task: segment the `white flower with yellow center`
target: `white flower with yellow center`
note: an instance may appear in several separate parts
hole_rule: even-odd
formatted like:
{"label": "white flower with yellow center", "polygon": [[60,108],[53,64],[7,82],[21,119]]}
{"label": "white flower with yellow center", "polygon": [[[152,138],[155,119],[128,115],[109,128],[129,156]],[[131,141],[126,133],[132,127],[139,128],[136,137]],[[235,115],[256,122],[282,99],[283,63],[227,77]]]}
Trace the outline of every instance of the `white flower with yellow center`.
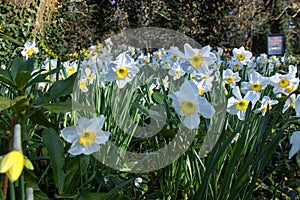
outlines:
{"label": "white flower with yellow center", "polygon": [[261,103],[261,107],[258,108],[253,111],[256,113],[257,113],[261,112],[263,116],[264,116],[267,111],[272,109],[272,106],[276,104],[278,104],[278,100],[273,100],[268,96],[264,96],[262,99]]}
{"label": "white flower with yellow center", "polygon": [[214,115],[215,111],[214,107],[208,102],[206,98],[202,97],[201,98],[198,94],[197,86],[191,81],[187,81],[187,79],[181,86],[179,91],[175,92],[172,94],[168,95],[172,100],[172,106],[174,107],[175,111],[178,115],[182,117],[182,121],[185,126],[190,129],[194,129],[198,127],[200,122],[199,112],[203,117],[208,118],[210,118]]}
{"label": "white flower with yellow center", "polygon": [[83,92],[88,92],[88,86],[87,88],[88,84],[88,81],[86,77],[84,77],[80,79],[79,82],[79,89]]}
{"label": "white flower with yellow center", "polygon": [[106,75],[107,80],[110,81],[116,81],[118,87],[121,88],[122,88],[133,79],[138,72],[139,70],[136,66],[136,65],[133,59],[128,55],[124,52],[119,55],[113,63],[109,66],[108,71]]}
{"label": "white flower with yellow center", "polygon": [[296,78],[295,75],[294,71],[290,70],[290,72],[289,73],[284,75],[277,73],[271,77],[270,78],[271,84],[273,87],[273,91],[275,94],[282,93],[287,95],[294,91],[298,88],[299,84],[299,78]]}
{"label": "white flower with yellow center", "polygon": [[71,62],[71,63],[68,61],[67,61],[63,63],[63,67],[64,67],[66,71],[67,77],[72,75],[73,74],[77,71],[78,62],[76,61]]}
{"label": "white flower with yellow center", "polygon": [[297,98],[296,95],[297,94],[291,94],[286,100],[283,108],[282,113],[285,113],[287,109],[289,109],[291,106],[295,111],[296,107],[296,99],[299,99],[300,95],[297,95]]}
{"label": "white flower with yellow center", "polygon": [[255,99],[260,100],[261,91],[265,89],[270,82],[269,78],[267,77],[262,76],[261,74],[255,71],[253,71],[253,72],[249,74],[249,81],[247,82],[242,82],[241,85],[241,90],[243,94],[247,94],[245,93],[249,92],[256,97],[253,98]]}
{"label": "white flower with yellow center", "polygon": [[207,74],[207,71],[209,71],[209,66],[215,63],[217,59],[216,55],[215,54],[211,52],[211,47],[208,45],[200,49],[194,48],[192,48],[188,43],[184,44],[184,53],[186,62],[183,63],[184,68],[186,72],[191,72],[196,71],[205,74]]}
{"label": "white flower with yellow center", "polygon": [[239,77],[239,73],[238,72],[234,72],[230,69],[227,69],[223,71],[223,82],[225,82],[225,83],[230,85],[231,89],[232,88],[236,86],[236,82],[238,82],[242,79]]}
{"label": "white flower with yellow center", "polygon": [[36,46],[35,42],[26,42],[24,45],[24,47],[21,53],[23,57],[24,56],[26,59],[26,60],[34,54],[37,54],[39,51],[37,47]]}
{"label": "white flower with yellow center", "polygon": [[227,110],[227,112],[233,115],[237,115],[239,120],[244,120],[246,111],[248,108],[250,102],[252,102],[252,109],[256,102],[254,98],[253,100],[253,95],[247,93],[243,98],[240,92],[240,90],[238,86],[237,86],[232,89],[233,96],[228,99]]}
{"label": "white flower with yellow center", "polygon": [[233,49],[233,57],[237,60],[244,65],[248,64],[246,63],[250,61],[252,56],[252,52],[245,50],[245,49],[243,46],[238,49],[236,48]]}
{"label": "white flower with yellow center", "polygon": [[183,70],[178,62],[176,62],[175,64],[174,62],[174,66],[173,64],[171,68],[168,72],[168,74],[172,76],[174,81],[175,80],[176,80],[182,77],[185,73],[185,71]]}
{"label": "white flower with yellow center", "polygon": [[243,69],[244,67],[242,63],[241,63],[237,60],[233,58],[234,59],[229,60],[229,68],[233,70],[234,71],[238,71]]}
{"label": "white flower with yellow center", "polygon": [[110,132],[105,131],[101,130],[105,120],[103,115],[99,116],[101,117],[97,117],[90,119],[83,117],[79,119],[77,124],[78,125],[74,126],[67,127],[61,130],[61,135],[66,142],[72,143],[71,147],[68,151],[70,154],[75,155],[83,154],[88,155],[93,153],[99,151],[100,147],[100,144],[104,144],[109,138],[110,134]]}

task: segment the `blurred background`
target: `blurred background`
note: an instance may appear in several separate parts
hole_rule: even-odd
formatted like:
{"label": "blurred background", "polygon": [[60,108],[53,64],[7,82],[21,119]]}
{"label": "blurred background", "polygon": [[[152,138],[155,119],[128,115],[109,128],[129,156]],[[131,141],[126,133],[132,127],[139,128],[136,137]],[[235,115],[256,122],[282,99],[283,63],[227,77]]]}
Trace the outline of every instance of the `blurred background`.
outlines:
{"label": "blurred background", "polygon": [[300,3],[296,0],[203,0],[197,1],[183,0],[67,0],[1,0],[0,11],[0,60],[3,64],[18,46],[29,40],[35,40],[44,54],[52,56],[57,55],[62,58],[89,46],[105,39],[128,28],[151,27],[161,27],[175,30],[187,35],[203,45],[219,46],[229,51],[234,47],[244,46],[256,55],[267,52],[267,35],[279,33],[284,34],[286,39],[286,54],[300,55]]}

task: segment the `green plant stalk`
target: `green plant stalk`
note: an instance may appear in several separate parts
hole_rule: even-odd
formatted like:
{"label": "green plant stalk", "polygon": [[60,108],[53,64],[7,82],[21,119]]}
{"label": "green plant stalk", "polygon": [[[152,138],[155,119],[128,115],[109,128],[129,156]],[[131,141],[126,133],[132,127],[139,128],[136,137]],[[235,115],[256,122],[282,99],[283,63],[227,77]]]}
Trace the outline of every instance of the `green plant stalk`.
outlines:
{"label": "green plant stalk", "polygon": [[15,200],[15,192],[14,185],[9,179],[9,188],[10,200]]}
{"label": "green plant stalk", "polygon": [[20,198],[21,200],[25,200],[26,195],[25,194],[25,188],[24,175],[24,171],[21,175],[20,180]]}

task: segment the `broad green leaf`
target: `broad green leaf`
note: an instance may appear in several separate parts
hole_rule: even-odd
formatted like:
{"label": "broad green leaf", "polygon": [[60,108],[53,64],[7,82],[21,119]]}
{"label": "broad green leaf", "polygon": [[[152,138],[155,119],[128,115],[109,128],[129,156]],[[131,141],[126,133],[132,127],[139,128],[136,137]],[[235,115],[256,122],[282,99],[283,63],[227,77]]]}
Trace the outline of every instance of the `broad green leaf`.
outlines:
{"label": "broad green leaf", "polygon": [[39,73],[41,74],[39,74],[32,79],[27,85],[28,86],[38,83],[42,82],[46,82],[47,81],[46,78],[48,76],[56,73],[59,72],[60,69],[58,68],[56,68],[46,73],[41,73],[45,70],[40,70]]}
{"label": "broad green leaf", "polygon": [[7,84],[13,87],[15,86],[15,85],[11,76],[10,72],[6,70],[0,69],[0,81],[2,81],[2,82]]}
{"label": "broad green leaf", "polygon": [[31,73],[33,71],[34,65],[34,59],[32,58],[28,58],[28,60],[25,60],[25,59],[21,57],[18,57],[14,59],[11,69],[12,71],[12,76],[15,81],[16,81],[17,76],[18,72],[25,71],[27,71]]}
{"label": "broad green leaf", "polygon": [[50,122],[43,111],[40,109],[36,109],[32,112],[29,112],[28,115],[30,120],[38,124],[49,128],[51,127],[55,127],[56,125]]}
{"label": "broad green leaf", "polygon": [[31,77],[31,73],[28,71],[22,71],[17,73],[15,81],[18,87],[19,88],[23,88],[28,81],[29,81]]}
{"label": "broad green leaf", "polygon": [[70,101],[68,101],[66,102],[51,103],[40,106],[42,107],[49,111],[56,113],[64,113],[72,110],[72,102]]}
{"label": "broad green leaf", "polygon": [[77,72],[66,79],[55,82],[53,86],[49,89],[49,94],[51,99],[53,99],[62,96],[70,94],[73,92],[73,88],[74,84],[77,74]]}
{"label": "broad green leaf", "polygon": [[[79,157],[77,156],[69,162],[66,162],[66,176],[64,184],[64,193],[67,194],[73,194],[76,190],[78,187],[78,186],[80,179],[78,176],[80,174],[79,161]],[[83,171],[85,171],[84,169]],[[80,161],[81,163],[81,160]]]}
{"label": "broad green leaf", "polygon": [[4,110],[11,107],[12,106],[14,102],[10,99],[6,97],[1,97],[0,95],[0,111]]}
{"label": "broad green leaf", "polygon": [[43,141],[48,151],[50,162],[53,172],[53,174],[55,185],[58,190],[59,194],[61,194],[65,191],[63,191],[64,187],[64,183],[66,175],[64,172],[65,161],[64,154],[64,148],[61,142],[58,133],[52,128],[48,128],[50,129],[45,130],[43,137]]}
{"label": "broad green leaf", "polygon": [[58,97],[70,94],[73,92],[73,88],[77,73],[76,73],[64,80],[60,80],[54,83],[52,86],[48,91],[48,92],[36,100],[33,104],[35,105],[39,105],[48,103]]}

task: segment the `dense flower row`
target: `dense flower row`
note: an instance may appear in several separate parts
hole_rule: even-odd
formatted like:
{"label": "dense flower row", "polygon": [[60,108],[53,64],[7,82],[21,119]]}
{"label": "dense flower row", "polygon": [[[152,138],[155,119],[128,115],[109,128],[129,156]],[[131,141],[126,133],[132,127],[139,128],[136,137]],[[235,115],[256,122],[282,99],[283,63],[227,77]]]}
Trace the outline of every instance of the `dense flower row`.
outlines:
{"label": "dense flower row", "polygon": [[[60,76],[65,78],[74,73],[79,69],[79,88],[81,93],[89,93],[89,87],[99,83],[102,87],[106,87],[115,82],[117,86],[121,89],[131,82],[141,70],[150,69],[154,72],[158,70],[165,70],[167,74],[162,81],[158,81],[154,84],[149,85],[150,94],[155,89],[157,92],[162,87],[167,90],[171,79],[175,81],[181,78],[188,80],[183,83],[178,91],[169,91],[169,98],[172,99],[172,105],[186,127],[190,129],[197,128],[200,122],[199,114],[206,118],[211,118],[215,112],[214,108],[206,98],[206,94],[212,90],[213,81],[221,80],[223,86],[228,96],[227,112],[232,115],[237,115],[238,120],[243,120],[247,109],[251,102],[253,111],[263,115],[275,105],[279,102],[278,100],[282,95],[287,96],[282,113],[291,107],[295,109],[295,101],[300,98],[293,93],[299,87],[299,78],[296,76],[297,68],[294,64],[296,59],[292,56],[279,58],[275,56],[268,57],[265,53],[257,57],[253,57],[251,52],[242,47],[233,49],[232,55],[225,55],[222,48],[218,48],[214,52],[210,46],[206,46],[200,49],[191,47],[188,43],[183,45],[184,52],[180,51],[178,47],[172,47],[169,49],[162,48],[150,53],[134,47],[123,45],[115,47],[111,40],[107,39],[101,44],[90,46],[87,50],[83,50],[84,58],[81,62],[75,61],[71,62],[67,61],[63,63],[65,71]],[[96,142],[96,136],[92,138],[93,142],[89,141],[87,146],[81,139],[71,140],[64,133],[66,129],[62,131],[63,137],[69,142],[77,143],[79,147],[72,146],[71,151],[74,154],[95,152],[98,148],[83,150],[85,146],[89,148],[91,143]],[[41,68],[47,71],[56,67],[58,60],[46,60],[44,64]],[[78,133],[74,130],[74,134],[81,138],[86,132]],[[28,50],[28,55],[34,52]],[[77,147],[80,151],[74,152]],[[288,68],[288,71],[281,70]],[[49,79],[54,79],[54,77],[49,77]],[[42,88],[46,85],[40,85]]]}

